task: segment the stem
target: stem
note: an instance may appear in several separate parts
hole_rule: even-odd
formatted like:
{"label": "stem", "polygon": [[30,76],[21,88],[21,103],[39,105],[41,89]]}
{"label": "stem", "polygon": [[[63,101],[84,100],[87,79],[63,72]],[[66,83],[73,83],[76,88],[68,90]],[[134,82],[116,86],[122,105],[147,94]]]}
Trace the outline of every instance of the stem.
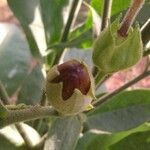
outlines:
{"label": "stem", "polygon": [[[68,40],[68,36],[71,28],[71,26],[73,22],[74,21],[75,21],[77,14],[81,5],[83,0],[74,0],[72,5],[71,10],[69,14],[69,15],[66,25],[62,34],[62,36],[60,40],[60,43],[66,42]],[[59,50],[54,62],[54,64],[58,64],[57,63],[59,64],[61,60],[61,55],[62,57],[65,52],[63,48]]]}
{"label": "stem", "polygon": [[101,80],[96,86],[96,90],[108,79],[112,76],[111,75],[107,75],[102,79]]}
{"label": "stem", "polygon": [[145,52],[144,50],[143,56],[147,56],[150,55],[150,48],[148,48]]}
{"label": "stem", "polygon": [[146,71],[148,72],[145,72],[140,75],[127,83],[122,86],[116,90],[110,93],[103,96],[98,100],[94,102],[93,101],[93,105],[98,106],[96,105],[101,105],[102,104],[111,98],[124,90],[130,86],[136,83],[146,77],[150,75],[150,71]]}
{"label": "stem", "polygon": [[[19,133],[22,137],[24,140],[24,141],[28,147],[32,147],[32,144],[29,138],[28,139],[28,135],[22,126],[22,124],[18,123],[16,123],[15,126],[17,129]],[[5,89],[5,88],[2,83],[1,81],[0,84],[0,91],[2,94],[2,98],[3,96],[4,102],[5,104],[9,104],[10,103],[10,99],[6,90]],[[5,116],[3,119],[5,120],[7,117],[7,115],[5,119]],[[8,113],[9,115],[9,110]],[[0,121],[1,123],[1,119]]]}
{"label": "stem", "polygon": [[19,132],[19,133],[22,137],[23,138],[25,143],[27,144],[25,145],[29,148],[32,148],[33,147],[32,144],[31,140],[29,138],[27,133],[26,135],[26,132],[23,127],[21,123],[17,123],[16,125],[15,123],[15,126]]}
{"label": "stem", "polygon": [[46,134],[44,134],[41,138],[40,142],[33,147],[33,149],[36,149],[34,150],[38,149],[38,150],[43,148],[46,138],[47,140],[48,134],[47,132]]}
{"label": "stem", "polygon": [[100,71],[96,74],[98,75],[95,77],[95,83],[97,86],[100,82],[101,84],[101,81],[105,78],[106,74],[106,73]]}
{"label": "stem", "polygon": [[142,26],[141,31],[142,39],[144,46],[150,41],[150,19]]}
{"label": "stem", "polygon": [[46,106],[46,94],[44,89],[43,89],[41,98],[40,105],[42,106]]}
{"label": "stem", "polygon": [[101,32],[104,28],[108,27],[109,22],[110,20],[111,12],[112,4],[112,0],[106,0],[104,1],[103,12],[102,19]]}
{"label": "stem", "polygon": [[22,122],[36,119],[52,116],[56,116],[58,115],[56,111],[50,106],[44,106],[46,107],[40,106],[30,106],[30,108],[27,108],[19,110],[8,110],[8,114],[5,118],[1,119],[0,120],[0,128],[4,127],[5,126],[19,122]]}
{"label": "stem", "polygon": [[[33,122],[33,126],[38,132],[42,124],[43,120],[44,119],[38,119]],[[44,89],[43,88],[42,95],[40,103],[40,106],[46,106],[47,105],[46,94]]]}
{"label": "stem", "polygon": [[118,34],[123,37],[126,37],[128,35],[128,31],[130,27],[133,23],[135,18],[137,15],[139,11],[142,7],[145,1],[146,0],[133,0],[130,7],[127,12],[123,20],[119,30],[118,29]]}
{"label": "stem", "polygon": [[5,105],[9,104],[9,97],[7,92],[6,91],[4,86],[0,80],[0,95],[2,98],[3,102]]}
{"label": "stem", "polygon": [[69,16],[65,27],[61,38],[60,42],[66,42],[68,38],[69,33],[72,23],[73,22],[76,9],[80,0],[74,0],[72,5],[71,10],[69,14]]}

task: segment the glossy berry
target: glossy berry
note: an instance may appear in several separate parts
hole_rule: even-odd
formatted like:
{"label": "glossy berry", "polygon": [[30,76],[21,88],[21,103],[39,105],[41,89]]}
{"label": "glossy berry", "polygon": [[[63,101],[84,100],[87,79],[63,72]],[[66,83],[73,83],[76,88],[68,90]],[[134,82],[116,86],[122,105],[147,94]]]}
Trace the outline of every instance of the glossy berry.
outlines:
{"label": "glossy berry", "polygon": [[56,78],[52,80],[52,83],[56,83],[63,82],[63,89],[62,94],[63,100],[67,100],[73,93],[75,89],[75,88],[80,90],[82,94],[86,95],[89,90],[90,86],[90,78],[87,70],[83,64],[75,60],[70,60],[72,61],[68,61],[58,66],[58,70],[60,74],[60,75],[56,77]]}
{"label": "glossy berry", "polygon": [[53,66],[49,71],[47,75],[46,86],[46,92],[47,100],[49,101],[50,105],[54,107],[61,115],[74,115],[84,111],[92,108],[92,107],[91,103],[94,98],[95,100],[95,91],[94,93],[95,88],[94,81],[93,77],[86,64],[77,60],[71,60],[62,64]]}

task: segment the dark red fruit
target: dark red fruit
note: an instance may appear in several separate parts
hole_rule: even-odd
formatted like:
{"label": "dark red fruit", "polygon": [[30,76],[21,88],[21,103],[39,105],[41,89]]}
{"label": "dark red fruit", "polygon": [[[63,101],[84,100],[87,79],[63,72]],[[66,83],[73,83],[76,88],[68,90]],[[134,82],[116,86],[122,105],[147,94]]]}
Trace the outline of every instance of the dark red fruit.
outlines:
{"label": "dark red fruit", "polygon": [[58,65],[58,70],[60,74],[60,75],[55,78],[50,82],[55,83],[63,82],[63,89],[62,94],[63,100],[67,100],[68,98],[72,96],[73,93],[75,88],[81,91],[82,94],[86,95],[88,92],[90,88],[90,79],[89,74],[86,68],[83,64],[76,60],[70,60],[72,61],[68,61],[60,65]]}

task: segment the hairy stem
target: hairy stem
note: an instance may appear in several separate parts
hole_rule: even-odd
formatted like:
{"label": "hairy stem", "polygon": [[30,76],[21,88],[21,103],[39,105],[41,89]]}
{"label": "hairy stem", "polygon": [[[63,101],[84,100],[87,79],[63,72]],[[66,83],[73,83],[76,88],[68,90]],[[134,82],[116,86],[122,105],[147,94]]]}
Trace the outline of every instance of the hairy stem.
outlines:
{"label": "hairy stem", "polygon": [[146,0],[133,0],[130,7],[125,16],[122,22],[119,31],[118,29],[118,34],[123,37],[126,37],[128,35],[128,31],[132,24],[133,24],[134,20],[137,15],[139,11],[142,7],[145,1]]}
{"label": "hairy stem", "polygon": [[[15,126],[19,133],[22,137],[23,138],[25,143],[26,143],[27,147],[32,147],[32,144],[29,138],[28,139],[28,135],[22,126],[22,124],[20,123],[16,123]],[[2,83],[1,81],[0,84],[0,93],[1,93],[4,100],[4,104],[9,104],[10,103],[10,99],[6,90],[5,89],[5,88]],[[8,115],[2,119],[6,120],[4,119],[6,119]],[[9,110],[8,113],[9,115]],[[0,121],[1,123],[1,119]]]}
{"label": "hairy stem", "polygon": [[98,100],[93,102],[93,105],[98,106],[96,105],[100,105],[107,101],[111,98],[124,90],[134,84],[146,77],[150,75],[150,71],[147,71],[143,73],[137,77],[125,84],[116,90],[103,96],[99,99]]}
{"label": "hairy stem", "polygon": [[8,114],[5,118],[1,119],[0,120],[0,128],[1,128],[8,125],[16,123],[21,122],[37,119],[51,116],[56,116],[58,115],[56,111],[50,106],[44,106],[46,107],[40,106],[29,106],[31,107],[19,110],[8,110]]}

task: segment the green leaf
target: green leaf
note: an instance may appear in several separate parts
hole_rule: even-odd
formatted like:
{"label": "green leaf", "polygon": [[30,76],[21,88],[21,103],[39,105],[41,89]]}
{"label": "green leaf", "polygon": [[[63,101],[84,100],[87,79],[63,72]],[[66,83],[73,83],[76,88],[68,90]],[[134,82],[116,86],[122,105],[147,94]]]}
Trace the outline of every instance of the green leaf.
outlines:
{"label": "green leaf", "polygon": [[7,110],[3,104],[2,103],[0,99],[0,118],[4,118],[7,114]]}
{"label": "green leaf", "polygon": [[144,124],[131,130],[121,132],[113,134],[109,133],[105,133],[100,131],[94,130],[92,130],[84,134],[84,135],[79,141],[77,145],[76,150],[98,150],[137,150],[146,150],[150,144],[149,138],[150,128],[150,124],[146,123]]}
{"label": "green leaf", "polygon": [[78,36],[73,39],[70,40],[65,43],[60,43],[60,42],[50,46],[49,48],[58,48],[56,49],[60,48],[63,49],[67,47],[72,48],[76,47],[77,48],[85,48],[83,49],[91,47],[93,39],[92,38],[92,33],[91,29],[88,30],[82,33]]}
{"label": "green leaf", "polygon": [[45,143],[44,149],[47,150],[51,147],[51,150],[73,150],[79,137],[79,135],[81,131],[82,127],[82,123],[77,116],[73,116],[71,117],[64,117],[56,119],[56,120],[52,125],[49,131],[48,137]]}
{"label": "green leaf", "polygon": [[92,16],[92,23],[94,35],[98,36],[100,32],[101,24],[101,19],[99,15],[93,7],[87,3],[84,4],[90,9],[90,13],[92,13],[87,17],[91,18]]}
{"label": "green leaf", "polygon": [[[42,29],[40,27],[42,26],[40,21],[37,19],[35,20],[36,16],[37,18],[38,8],[39,0],[7,0],[8,2],[9,7],[10,7],[14,14],[20,22],[25,32],[26,36],[27,39],[30,47],[30,50],[33,56],[38,58],[42,57],[41,56],[39,49],[39,46],[36,41],[38,36],[38,35],[36,34],[40,32],[36,32]],[[44,39],[44,32],[42,33],[41,31],[40,35],[41,39]],[[41,43],[44,40],[40,40],[40,45]],[[38,28],[37,26],[38,24]]]}
{"label": "green leaf", "polygon": [[[150,6],[150,2],[147,2],[150,0],[146,1],[145,2],[145,3],[141,9],[136,17],[135,22],[138,22],[140,26],[140,27],[145,24],[145,22],[149,19],[150,9],[149,10]],[[126,10],[123,10],[123,11],[116,13],[118,14],[113,15],[111,19],[112,21],[116,19],[120,14],[124,14],[121,16],[125,16]]]}
{"label": "green leaf", "polygon": [[137,126],[141,124],[146,121],[150,120],[150,103],[149,99],[150,95],[150,90],[135,90],[131,91],[126,91],[119,94],[115,96],[108,101],[102,105],[94,109],[88,113],[88,124],[90,128],[103,130],[105,131],[116,132],[129,129]]}
{"label": "green leaf", "polygon": [[132,149],[133,150],[138,150],[136,149],[143,150],[148,150],[150,147],[150,131],[147,131],[143,132],[138,132],[131,135],[123,139],[110,147],[111,150],[121,150],[122,147],[125,147],[126,150]]}
{"label": "green leaf", "polygon": [[140,11],[136,18],[136,21],[141,25],[142,25],[149,19],[150,9],[149,10],[150,6],[150,2],[148,3],[149,2],[145,3],[141,10]]}
{"label": "green leaf", "polygon": [[[125,0],[127,1],[123,0],[113,0],[112,6],[112,10],[111,15],[112,16],[128,8],[129,5],[131,0]],[[104,0],[98,1],[100,0],[92,0],[91,2],[91,6],[94,7],[98,14],[102,15],[103,6]]]}
{"label": "green leaf", "polygon": [[18,96],[18,100],[17,103],[24,103],[28,105],[30,104],[33,105],[37,104],[40,100],[42,94],[43,84],[44,79],[42,73],[41,74],[41,69],[40,65],[36,65],[33,69],[31,73],[28,75],[27,76],[21,86],[21,89]]}
{"label": "green leaf", "polygon": [[81,25],[76,28],[71,32],[69,36],[69,40],[68,40],[70,44],[71,44],[75,47],[80,48],[88,48],[92,46],[94,38],[93,39],[92,25],[93,21],[92,23],[92,18],[91,14],[89,14],[85,22]]}
{"label": "green leaf", "polygon": [[69,9],[71,5],[72,1],[70,0],[56,0],[58,1],[50,0],[40,0],[40,7],[41,11],[42,19],[44,26],[45,29],[45,33],[47,44],[48,45],[52,44],[59,41],[61,33],[65,23],[66,23],[66,19],[68,18],[69,13]]}
{"label": "green leaf", "polygon": [[28,45],[21,31],[15,26],[8,25],[7,28],[5,35],[7,35],[7,39],[5,36],[0,46],[0,70],[4,70],[0,72],[0,78],[4,86],[10,97],[13,96],[17,97],[19,93],[19,99],[21,103],[26,103],[28,99],[29,104],[33,104],[37,103],[40,99],[40,96],[42,92],[41,88],[42,88],[44,78],[43,77],[41,70],[41,66],[38,65],[38,60],[32,58]]}
{"label": "green leaf", "polygon": [[20,84],[27,74],[28,70],[28,62],[30,62],[30,60],[31,56],[29,51],[28,46],[22,35],[20,30],[15,26],[8,26],[7,29],[8,29],[5,34],[7,35],[7,39],[6,36],[0,45],[0,70],[4,70],[0,72],[0,78],[8,93],[11,96],[19,86]]}

